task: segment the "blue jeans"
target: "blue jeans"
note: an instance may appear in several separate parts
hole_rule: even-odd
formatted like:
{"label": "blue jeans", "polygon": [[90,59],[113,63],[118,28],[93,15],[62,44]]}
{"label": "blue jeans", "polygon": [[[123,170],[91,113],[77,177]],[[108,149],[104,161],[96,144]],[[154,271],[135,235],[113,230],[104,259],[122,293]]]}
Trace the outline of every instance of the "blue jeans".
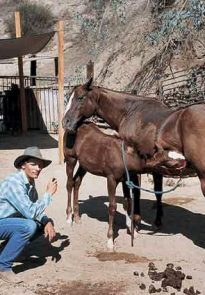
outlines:
{"label": "blue jeans", "polygon": [[38,223],[33,220],[22,218],[6,218],[4,219],[0,219],[0,240],[6,240],[7,242],[5,246],[0,254],[0,271],[11,271],[13,262],[20,254],[26,245],[30,242],[32,238],[39,236],[42,232]]}

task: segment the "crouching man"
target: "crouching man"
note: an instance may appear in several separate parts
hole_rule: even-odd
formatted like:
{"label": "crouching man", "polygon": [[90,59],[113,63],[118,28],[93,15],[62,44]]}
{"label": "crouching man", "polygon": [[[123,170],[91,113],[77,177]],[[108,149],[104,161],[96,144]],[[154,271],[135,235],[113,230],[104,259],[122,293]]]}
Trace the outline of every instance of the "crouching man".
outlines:
{"label": "crouching man", "polygon": [[0,279],[6,282],[18,284],[23,281],[12,271],[12,265],[15,260],[20,254],[26,245],[33,239],[44,233],[48,240],[52,241],[56,235],[53,223],[53,221],[44,214],[44,211],[51,202],[52,200],[52,195],[54,195],[57,189],[57,183],[56,179],[50,180],[47,185],[45,194],[43,195],[42,199],[38,199],[38,194],[35,187],[35,179],[37,179],[42,169],[48,166],[51,162],[50,160],[44,159],[38,147],[28,147],[24,152],[24,154],[16,158],[14,165],[18,170],[17,172],[10,175],[4,179],[0,185],[0,240],[5,240],[5,245],[0,254]]}

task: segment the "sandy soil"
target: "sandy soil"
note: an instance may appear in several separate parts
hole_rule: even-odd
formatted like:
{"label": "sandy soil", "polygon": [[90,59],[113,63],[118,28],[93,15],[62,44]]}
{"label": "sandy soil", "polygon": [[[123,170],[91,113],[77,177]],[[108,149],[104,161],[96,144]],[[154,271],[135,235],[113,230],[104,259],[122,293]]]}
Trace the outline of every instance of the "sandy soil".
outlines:
{"label": "sandy soil", "polygon": [[[182,181],[182,186],[173,192],[166,194],[163,199],[164,209],[163,228],[156,233],[153,223],[156,211],[152,208],[155,202],[155,196],[143,192],[141,201],[143,222],[141,231],[135,234],[134,244],[131,248],[131,239],[127,232],[125,224],[125,217],[122,206],[122,192],[120,184],[117,190],[117,196],[118,206],[115,221],[115,252],[111,253],[106,250],[107,216],[107,202],[106,179],[87,174],[80,189],[80,211],[82,215],[82,223],[70,226],[66,222],[65,208],[66,204],[66,191],[65,186],[66,180],[64,164],[58,164],[58,158],[57,137],[44,134],[29,133],[27,137],[22,136],[14,137],[1,135],[0,140],[1,158],[0,179],[14,171],[13,164],[14,159],[28,146],[37,145],[41,148],[43,155],[53,160],[52,165],[45,169],[37,182],[39,193],[43,193],[47,181],[51,176],[58,179],[59,187],[51,205],[47,210],[47,214],[54,219],[58,238],[51,246],[42,237],[30,245],[25,251],[28,259],[14,264],[14,271],[19,273],[26,282],[18,286],[12,286],[0,281],[0,295],[15,294],[38,294],[42,295],[53,294],[67,294],[71,295],[92,294],[150,294],[154,289],[150,285],[161,288],[162,280],[156,281],[148,275],[149,265],[152,261],[159,272],[164,271],[167,264],[173,263],[173,270],[180,269],[185,275],[180,292],[172,287],[159,290],[157,294],[198,294],[193,289],[205,294],[205,201],[200,189],[198,178],[187,178]],[[152,184],[145,174],[142,183],[144,187],[152,188]],[[165,184],[164,189],[171,188]]]}

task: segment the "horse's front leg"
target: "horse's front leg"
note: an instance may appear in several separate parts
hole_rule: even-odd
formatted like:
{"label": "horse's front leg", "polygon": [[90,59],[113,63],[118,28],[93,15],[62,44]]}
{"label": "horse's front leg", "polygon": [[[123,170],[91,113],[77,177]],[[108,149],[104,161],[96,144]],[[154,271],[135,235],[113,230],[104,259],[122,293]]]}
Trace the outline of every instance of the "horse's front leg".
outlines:
{"label": "horse's front leg", "polygon": [[78,201],[79,189],[82,182],[83,177],[85,176],[86,172],[82,167],[83,166],[79,166],[77,171],[74,177],[74,190],[73,207],[73,218],[75,223],[79,223],[80,221],[79,206]]}
{"label": "horse's front leg", "polygon": [[109,206],[108,210],[109,216],[109,226],[107,236],[108,239],[107,244],[108,249],[112,250],[114,249],[114,245],[113,228],[114,218],[117,207],[115,195],[116,191],[117,182],[114,177],[113,175],[107,177],[107,184],[109,199]]}
{"label": "horse's front leg", "polygon": [[78,160],[72,157],[68,157],[70,158],[65,159],[66,163],[66,167],[67,181],[66,187],[67,189],[67,204],[66,213],[67,219],[66,219],[69,224],[73,223],[72,222],[72,209],[71,204],[72,190],[74,185],[73,174],[74,169],[77,161]]}
{"label": "horse's front leg", "polygon": [[[161,227],[162,225],[163,208],[162,205],[162,193],[155,193],[157,202],[157,210],[156,215],[155,224],[157,227]],[[154,191],[162,191],[163,187],[163,176],[162,174],[154,173],[153,172],[154,189]]]}

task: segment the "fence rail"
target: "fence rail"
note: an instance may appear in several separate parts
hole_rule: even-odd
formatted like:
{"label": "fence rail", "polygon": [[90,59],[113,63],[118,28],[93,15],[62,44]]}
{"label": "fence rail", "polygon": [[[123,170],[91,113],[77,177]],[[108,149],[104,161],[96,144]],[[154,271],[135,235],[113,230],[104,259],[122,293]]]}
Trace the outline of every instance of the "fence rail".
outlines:
{"label": "fence rail", "polygon": [[188,105],[197,102],[201,102],[205,101],[205,65],[195,68],[173,72],[161,79],[160,84],[158,91],[162,100],[171,107],[174,107],[182,105]]}
{"label": "fence rail", "polygon": [[[28,130],[40,130],[44,132],[55,133],[57,132],[58,124],[58,82],[56,77],[26,77],[25,75],[24,79],[26,102]],[[4,129],[14,128],[10,125],[16,124],[13,122],[14,116],[16,121],[20,120],[20,96],[19,81],[19,77],[15,76],[0,76],[0,132],[4,132]],[[67,92],[69,92],[71,86],[67,82],[64,87],[65,93],[65,97]],[[19,114],[18,119],[16,116],[17,111]],[[34,83],[34,78],[35,80],[35,86]]]}

